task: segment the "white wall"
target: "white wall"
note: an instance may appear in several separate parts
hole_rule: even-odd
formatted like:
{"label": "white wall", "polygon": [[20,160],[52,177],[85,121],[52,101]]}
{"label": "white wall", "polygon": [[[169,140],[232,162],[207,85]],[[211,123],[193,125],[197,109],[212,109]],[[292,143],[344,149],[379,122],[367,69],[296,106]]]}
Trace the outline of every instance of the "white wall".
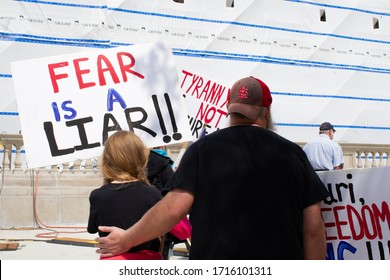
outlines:
{"label": "white wall", "polygon": [[[0,132],[19,133],[20,127],[10,64],[14,61],[81,51],[98,48],[104,48],[162,40],[172,47],[179,74],[186,69],[229,87],[237,79],[247,75],[257,76],[268,84],[274,96],[273,115],[278,133],[294,141],[305,142],[317,135],[318,125],[328,120],[338,129],[334,140],[346,143],[365,143],[386,144],[390,141],[389,111],[390,97],[390,53],[389,45],[390,15],[387,1],[372,0],[358,1],[284,1],[266,0],[260,1],[236,0],[233,7],[227,7],[232,1],[185,0],[183,4],[168,0],[151,1],[133,0],[98,1],[90,0],[34,1],[17,1],[2,0],[0,7]],[[325,11],[326,21],[320,21]]]}

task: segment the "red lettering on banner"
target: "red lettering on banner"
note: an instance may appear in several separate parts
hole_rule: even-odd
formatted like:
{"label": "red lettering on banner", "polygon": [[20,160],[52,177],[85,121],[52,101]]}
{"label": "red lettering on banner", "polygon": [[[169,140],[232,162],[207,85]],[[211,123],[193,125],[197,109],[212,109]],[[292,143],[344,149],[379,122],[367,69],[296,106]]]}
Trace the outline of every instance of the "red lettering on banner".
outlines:
{"label": "red lettering on banner", "polygon": [[[369,240],[373,240],[377,238],[383,239],[383,233],[381,221],[387,224],[387,230],[390,230],[390,210],[387,202],[383,201],[381,204],[381,210],[375,203],[371,205],[363,205],[360,210],[352,205],[340,206],[336,206],[332,208],[322,208],[322,211],[324,219],[324,223],[327,230],[327,240],[347,240],[351,239],[359,241],[365,238]],[[337,236],[329,235],[336,230]],[[349,231],[351,235],[344,234]],[[346,217],[344,219],[340,217]]]}
{"label": "red lettering on banner", "polygon": [[376,204],[373,204],[372,206],[374,215],[376,218],[375,222],[378,229],[378,236],[381,240],[383,238],[382,229],[379,219],[386,223],[387,220],[387,230],[390,231],[390,211],[387,202],[383,201],[381,205],[382,207],[382,211],[380,211],[380,210]]}
{"label": "red lettering on banner", "polygon": [[[118,54],[117,52],[117,57],[120,68],[122,75],[123,81],[125,82],[127,81],[127,77],[126,72],[136,76],[142,79],[144,79],[144,75],[141,74],[132,70],[131,68],[134,66],[136,61],[135,60],[134,56],[129,53],[125,52],[119,52]],[[123,57],[128,57],[126,58],[130,59],[130,63],[125,65]]]}
{"label": "red lettering on banner", "polygon": [[[360,240],[364,238],[364,234],[363,221],[360,216],[358,211],[352,206],[351,205],[347,205],[347,211],[348,219],[350,222],[350,227],[353,240]],[[355,218],[357,222],[357,225],[355,225]],[[358,233],[357,234],[357,229],[361,231]]]}
{"label": "red lettering on banner", "polygon": [[[209,87],[208,89],[208,93],[205,100],[206,101],[213,104],[218,104],[225,91],[225,87],[224,87],[221,85],[214,83],[213,84],[210,89]],[[224,102],[220,107],[224,106],[225,104]],[[210,84],[210,81],[209,82]]]}
{"label": "red lettering on banner", "polygon": [[[110,74],[114,83],[117,84],[120,82],[118,77],[112,64],[109,59],[105,56],[103,55],[99,55],[97,59],[97,65],[99,81],[99,83],[102,87],[102,85],[106,85],[106,81],[105,79],[104,72],[108,71]],[[104,68],[103,63],[106,65],[106,68]]]}
{"label": "red lettering on banner", "polygon": [[[228,94],[225,94],[226,90],[228,90],[226,87],[210,80],[207,80],[200,76],[189,72],[182,69],[184,76],[180,87],[185,90],[185,93],[190,95],[202,100],[215,106],[221,108],[225,106],[227,102],[226,101]],[[221,98],[225,95],[226,98],[223,99]]]}
{"label": "red lettering on banner", "polygon": [[348,222],[346,221],[342,221],[341,222],[340,217],[338,212],[345,209],[345,206],[337,206],[333,208],[334,215],[336,223],[336,226],[338,234],[338,239],[342,240],[346,240],[351,239],[351,236],[342,234],[342,226],[344,226],[348,225]]}
{"label": "red lettering on banner", "polygon": [[214,127],[218,127],[220,121],[222,116],[226,116],[227,112],[221,110],[214,107],[209,104],[203,105],[206,103],[202,102],[197,113],[196,118],[200,120],[205,122],[207,124],[211,123],[214,119],[214,117],[216,117],[216,121],[214,125]]}
{"label": "red lettering on banner", "polygon": [[84,61],[88,61],[88,59],[86,56],[85,58],[81,58],[73,60],[74,67],[76,76],[78,81],[79,87],[81,89],[82,89],[95,86],[97,84],[94,82],[84,82],[82,75],[91,73],[90,72],[90,69],[81,69],[80,64],[80,62]]}
{"label": "red lettering on banner", "polygon": [[59,91],[58,86],[57,80],[62,79],[64,79],[68,77],[68,74],[65,73],[61,74],[56,74],[54,70],[57,68],[65,67],[69,65],[68,62],[64,61],[66,62],[62,62],[51,64],[48,65],[49,70],[49,74],[51,79],[52,84],[54,93],[56,93]]}
{"label": "red lettering on banner", "polygon": [[[128,79],[128,73],[144,80],[144,75],[133,70],[132,69],[136,62],[135,58],[130,53],[124,52],[118,52],[116,56],[116,61],[112,61],[106,56],[101,54],[96,57],[96,68],[98,81],[92,80],[93,75],[89,75],[94,68],[90,65],[91,58],[85,57],[73,59],[73,70],[77,79],[79,90],[96,86],[97,82],[101,86],[106,85],[106,80],[105,73],[108,73],[114,83],[117,84],[121,82],[117,73],[114,67],[115,62],[118,66],[122,77],[122,82],[126,82]],[[69,69],[65,68],[69,64],[68,60],[63,62],[55,63],[48,65],[50,77],[54,93],[58,93],[59,89],[58,80],[69,78]],[[63,73],[56,73],[55,69],[63,67]]]}
{"label": "red lettering on banner", "polygon": [[[336,223],[334,222],[328,222],[324,221],[324,224],[327,231],[328,228],[332,228],[335,227]],[[337,240],[337,236],[329,236],[328,231],[326,232],[327,240]],[[332,208],[321,208],[322,212],[332,212]],[[329,217],[334,217],[330,215],[326,215],[322,214],[323,218],[324,216]]]}
{"label": "red lettering on banner", "polygon": [[189,77],[193,76],[193,74],[185,70],[182,70],[182,72],[184,75],[184,77],[180,86],[180,88],[183,88],[187,78],[187,76],[191,76]]}
{"label": "red lettering on banner", "polygon": [[[371,240],[371,239],[375,239],[377,236],[377,230],[375,222],[375,219],[372,211],[368,205],[364,205],[362,208],[362,212],[365,229],[367,238]],[[370,228],[372,230],[372,234],[370,231]]]}
{"label": "red lettering on banner", "polygon": [[190,87],[186,92],[188,93],[189,90],[193,87],[191,95],[194,95],[196,92],[196,98],[199,99],[200,99],[201,95],[200,97],[199,89],[203,84],[203,78],[199,76],[194,76],[192,82],[192,83]]}

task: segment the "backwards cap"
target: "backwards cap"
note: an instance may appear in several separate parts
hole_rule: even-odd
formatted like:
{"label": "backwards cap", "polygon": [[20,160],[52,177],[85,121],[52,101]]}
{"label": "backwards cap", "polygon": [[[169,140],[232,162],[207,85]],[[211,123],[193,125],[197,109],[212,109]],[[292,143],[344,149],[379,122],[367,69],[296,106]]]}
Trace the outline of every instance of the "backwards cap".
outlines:
{"label": "backwards cap", "polygon": [[265,83],[258,79],[251,76],[239,80],[232,86],[228,100],[229,104],[228,111],[228,115],[232,113],[239,113],[252,120],[256,120],[259,115],[261,107],[269,107],[272,102],[272,97],[270,91],[268,87]]}
{"label": "backwards cap", "polygon": [[331,123],[327,122],[325,122],[321,124],[319,129],[320,131],[324,131],[333,130],[335,133],[336,131]]}

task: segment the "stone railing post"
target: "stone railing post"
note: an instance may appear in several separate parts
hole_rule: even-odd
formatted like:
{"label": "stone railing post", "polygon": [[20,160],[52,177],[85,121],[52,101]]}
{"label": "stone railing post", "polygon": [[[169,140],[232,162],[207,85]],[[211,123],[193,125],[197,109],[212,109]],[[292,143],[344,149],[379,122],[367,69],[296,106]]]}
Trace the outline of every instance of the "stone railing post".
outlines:
{"label": "stone railing post", "polygon": [[360,151],[355,152],[357,153],[357,159],[358,157],[357,162],[357,163],[356,167],[359,168],[363,168],[364,166],[363,160],[362,157],[362,152]]}
{"label": "stone railing post", "polygon": [[[0,134],[0,142],[4,148],[4,159],[3,157],[4,165],[4,169],[13,170],[22,168],[21,167],[22,163],[21,154],[21,150],[23,146],[23,140],[22,135],[18,134]],[[15,153],[15,158],[12,162],[12,147],[14,146],[16,150]]]}
{"label": "stone railing post", "polygon": [[376,159],[376,154],[378,154],[374,151],[370,151],[370,152],[372,156],[371,167],[379,167],[379,165]]}
{"label": "stone railing post", "polygon": [[12,144],[7,142],[5,143],[3,143],[4,149],[3,168],[7,170],[10,170],[11,168],[12,150]]}
{"label": "stone railing post", "polygon": [[23,143],[21,142],[16,142],[18,143],[14,143],[14,144],[16,151],[15,157],[14,161],[15,169],[20,169],[22,165],[22,159],[21,150],[23,146]]}

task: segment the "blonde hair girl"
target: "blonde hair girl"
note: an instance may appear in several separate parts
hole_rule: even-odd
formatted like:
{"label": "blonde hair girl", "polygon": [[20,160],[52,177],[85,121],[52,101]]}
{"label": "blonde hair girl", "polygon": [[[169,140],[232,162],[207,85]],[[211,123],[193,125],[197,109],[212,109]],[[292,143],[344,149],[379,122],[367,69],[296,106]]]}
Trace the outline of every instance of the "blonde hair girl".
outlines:
{"label": "blonde hair girl", "polygon": [[105,183],[113,182],[114,183],[126,183],[134,181],[140,181],[149,184],[147,177],[147,171],[146,167],[148,162],[149,150],[138,136],[134,133],[130,131],[118,131],[109,137],[105,143],[105,146],[102,157],[102,171]]}

